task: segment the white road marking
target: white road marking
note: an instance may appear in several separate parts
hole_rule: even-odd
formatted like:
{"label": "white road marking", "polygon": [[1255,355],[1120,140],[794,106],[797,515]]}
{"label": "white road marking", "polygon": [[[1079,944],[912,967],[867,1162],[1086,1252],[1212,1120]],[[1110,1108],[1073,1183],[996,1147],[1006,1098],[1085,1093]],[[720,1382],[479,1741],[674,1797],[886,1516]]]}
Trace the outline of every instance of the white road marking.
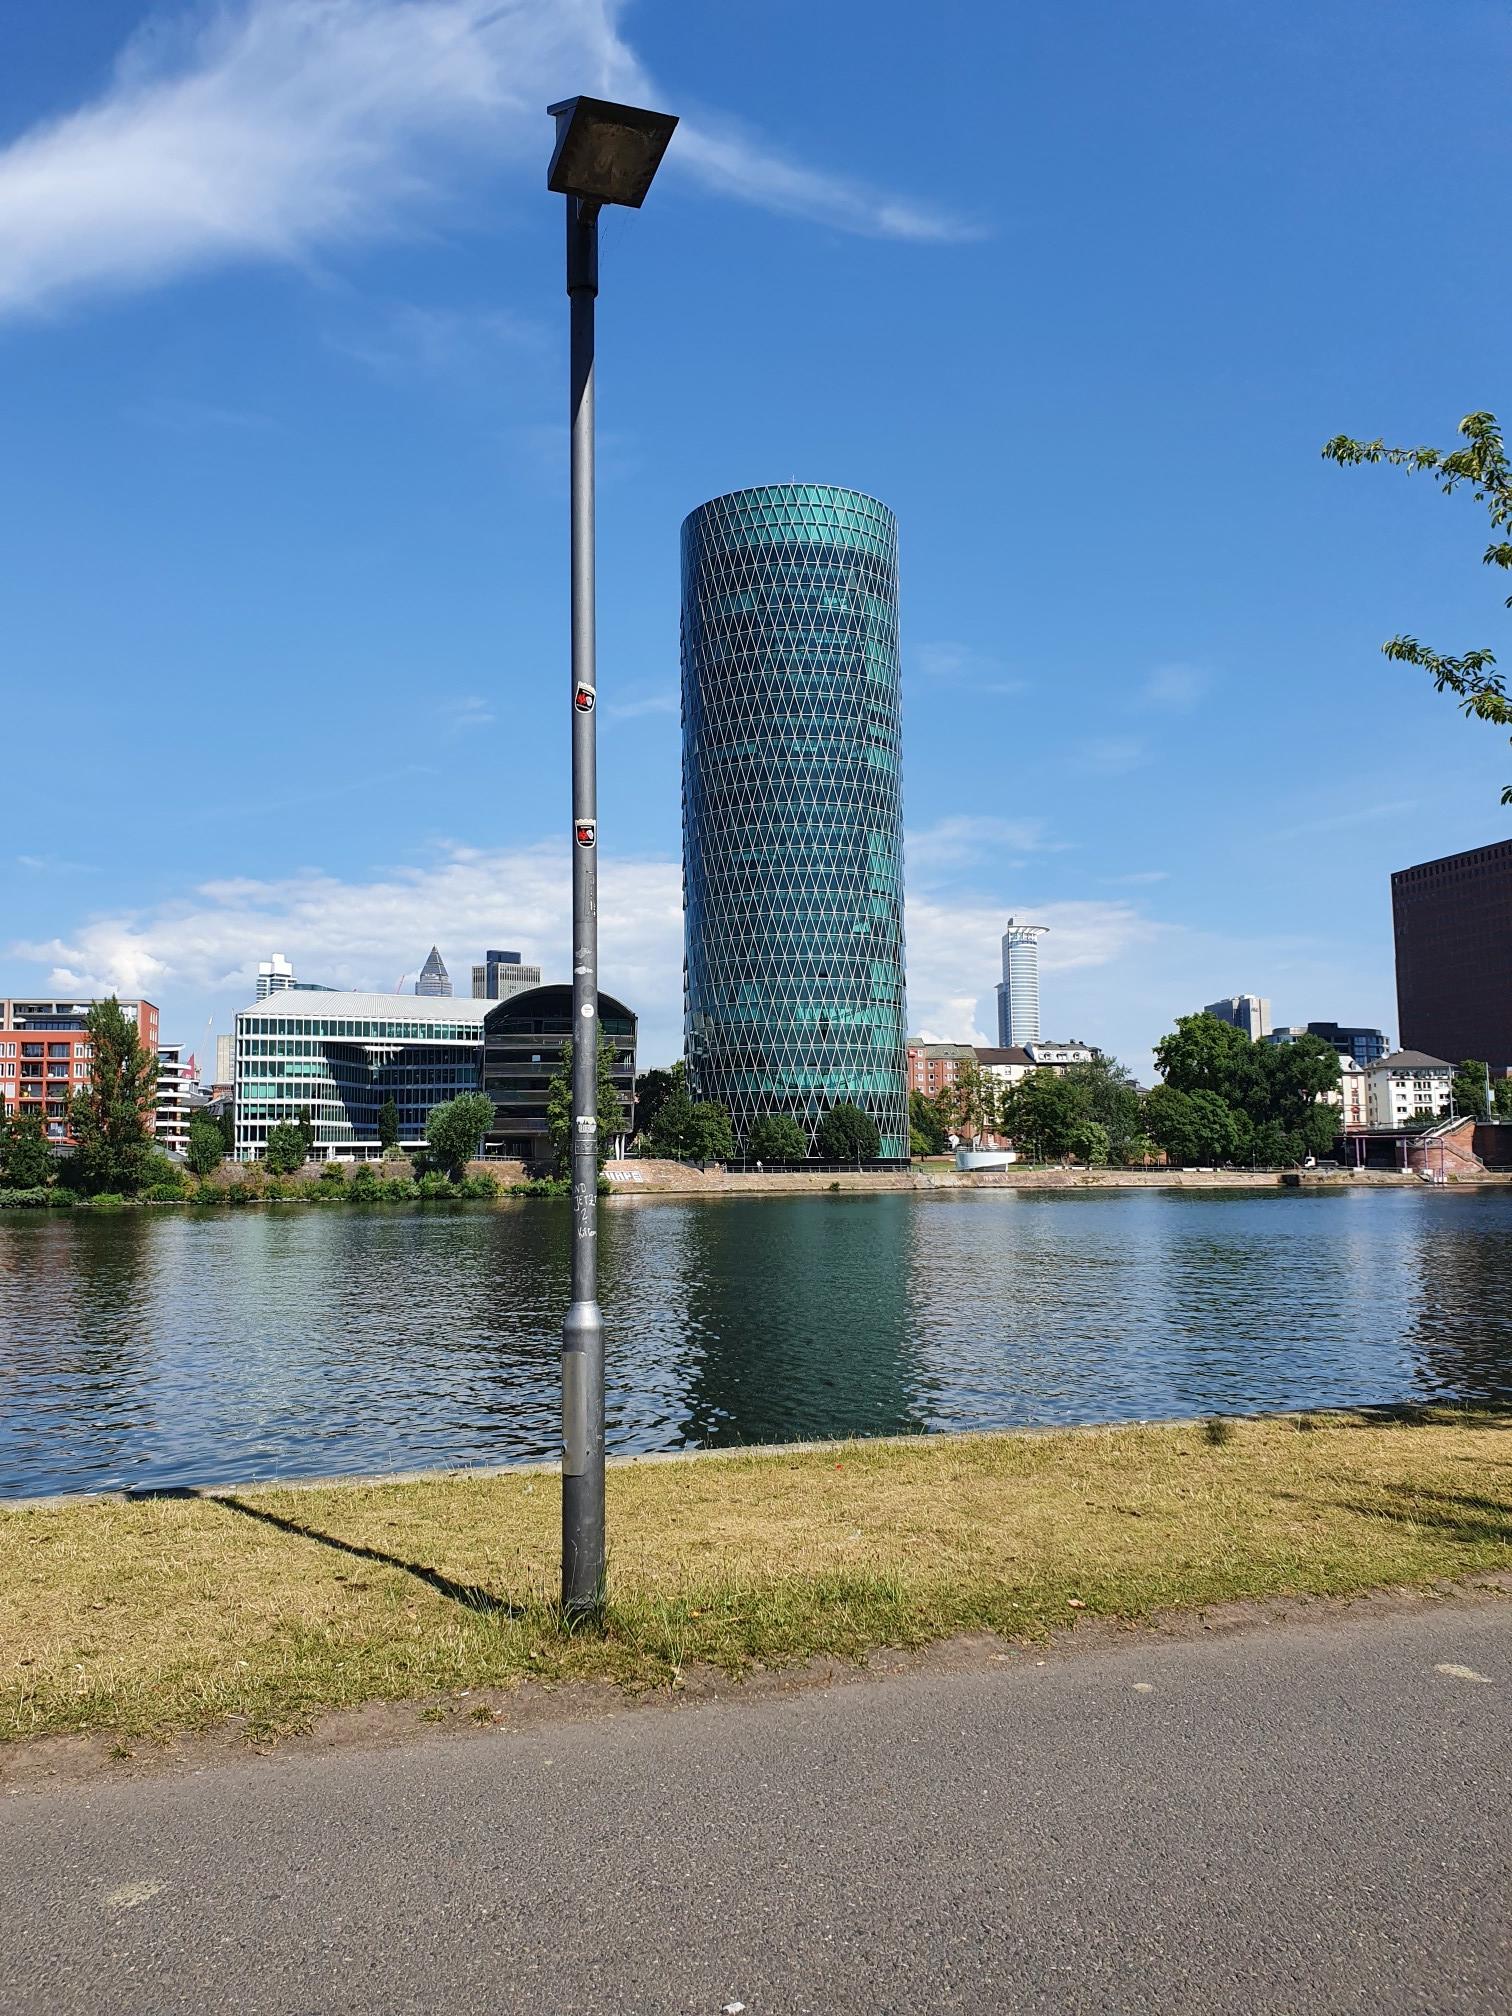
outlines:
{"label": "white road marking", "polygon": [[1491,1678],[1467,1666],[1453,1663],[1442,1663],[1435,1666],[1435,1671],[1446,1676],[1482,1684],[1494,1684]]}
{"label": "white road marking", "polygon": [[146,1880],[123,1885],[110,1892],[104,1897],[103,1902],[107,1908],[120,1909],[133,1908],[149,1900],[163,1889],[163,1884],[155,1880]]}

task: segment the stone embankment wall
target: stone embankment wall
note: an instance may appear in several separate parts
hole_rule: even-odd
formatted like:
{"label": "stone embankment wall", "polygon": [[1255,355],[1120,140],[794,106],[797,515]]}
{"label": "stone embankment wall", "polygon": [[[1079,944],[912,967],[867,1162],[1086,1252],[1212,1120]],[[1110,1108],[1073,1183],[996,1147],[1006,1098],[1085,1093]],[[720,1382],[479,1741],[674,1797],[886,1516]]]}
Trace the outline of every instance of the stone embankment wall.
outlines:
{"label": "stone embankment wall", "polygon": [[[1419,1187],[1423,1177],[1410,1172],[1188,1170],[1030,1169],[962,1173],[950,1168],[928,1167],[901,1171],[855,1172],[767,1171],[759,1174],[646,1160],[609,1162],[605,1169],[613,1194],[622,1196],[798,1194],[861,1191],[1025,1190],[1234,1190],[1291,1187]],[[1489,1175],[1477,1166],[1456,1179],[1465,1182],[1512,1184],[1512,1175]]]}

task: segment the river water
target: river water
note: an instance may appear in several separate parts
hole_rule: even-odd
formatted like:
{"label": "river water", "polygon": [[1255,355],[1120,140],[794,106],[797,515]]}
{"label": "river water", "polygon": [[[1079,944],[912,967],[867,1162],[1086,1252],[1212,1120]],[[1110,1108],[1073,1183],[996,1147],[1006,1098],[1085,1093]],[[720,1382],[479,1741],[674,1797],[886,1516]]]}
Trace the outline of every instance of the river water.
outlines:
{"label": "river water", "polygon": [[[609,1350],[608,1440],[612,1452],[1425,1399],[1512,1400],[1512,1195],[1393,1192],[963,1192],[611,1202],[601,1214],[601,1271]],[[557,1350],[568,1285],[568,1208],[535,1200],[503,1205],[267,1207],[231,1212],[7,1213],[0,1225],[0,1496],[552,1459],[559,1449]]]}

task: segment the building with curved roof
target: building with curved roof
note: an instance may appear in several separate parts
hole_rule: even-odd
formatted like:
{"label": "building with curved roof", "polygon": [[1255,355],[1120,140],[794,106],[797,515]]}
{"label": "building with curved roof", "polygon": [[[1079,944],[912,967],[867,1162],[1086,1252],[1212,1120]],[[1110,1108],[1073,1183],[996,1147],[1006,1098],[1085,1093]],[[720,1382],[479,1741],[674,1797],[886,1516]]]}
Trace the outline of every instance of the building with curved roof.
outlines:
{"label": "building with curved roof", "polygon": [[[549,984],[527,989],[490,1006],[482,1027],[481,1090],[495,1103],[495,1121],[485,1140],[487,1154],[544,1164],[552,1159],[547,1120],[549,1084],[561,1066],[566,1043],[574,1034],[571,985]],[[598,1029],[613,1045],[613,1076],[625,1116],[624,1133],[604,1146],[606,1154],[620,1154],[632,1125],[637,1027],[635,1014],[610,994],[599,992]]]}

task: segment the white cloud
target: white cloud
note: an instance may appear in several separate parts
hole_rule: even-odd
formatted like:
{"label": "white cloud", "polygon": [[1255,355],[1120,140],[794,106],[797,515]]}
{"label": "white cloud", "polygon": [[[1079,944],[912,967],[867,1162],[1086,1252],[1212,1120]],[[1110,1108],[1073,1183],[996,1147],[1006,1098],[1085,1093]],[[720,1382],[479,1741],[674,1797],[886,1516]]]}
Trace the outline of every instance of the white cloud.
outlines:
{"label": "white cloud", "polygon": [[1169,879],[1169,871],[1158,870],[1137,871],[1114,877],[1103,878],[1108,884],[1116,886],[1151,886]]}
{"label": "white cloud", "polygon": [[462,695],[440,702],[436,709],[437,718],[448,736],[457,736],[489,726],[495,719],[490,703],[480,695]]}
{"label": "white cloud", "polygon": [[363,364],[379,378],[389,382],[416,375],[428,378],[472,377],[496,371],[501,353],[543,349],[546,341],[544,326],[505,311],[467,312],[397,302],[361,324],[326,336],[330,348]]}
{"label": "white cloud", "polygon": [[1074,750],[1072,760],[1075,768],[1083,774],[1102,776],[1123,775],[1150,761],[1149,751],[1144,741],[1137,737],[1099,737],[1084,743]]}
{"label": "white cloud", "polygon": [[[212,9],[154,16],[126,48],[106,89],[90,103],[23,133],[0,153],[0,314],[46,309],[85,295],[157,284],[198,269],[240,261],[307,262],[324,249],[424,227],[446,214],[445,197],[469,165],[528,164],[534,204],[549,140],[545,103],[575,89],[656,104],[663,96],[617,31],[621,0],[228,0]],[[860,233],[915,240],[948,240],[972,234],[958,219],[788,160],[760,141],[718,124],[683,123],[666,165],[717,193]]]}

